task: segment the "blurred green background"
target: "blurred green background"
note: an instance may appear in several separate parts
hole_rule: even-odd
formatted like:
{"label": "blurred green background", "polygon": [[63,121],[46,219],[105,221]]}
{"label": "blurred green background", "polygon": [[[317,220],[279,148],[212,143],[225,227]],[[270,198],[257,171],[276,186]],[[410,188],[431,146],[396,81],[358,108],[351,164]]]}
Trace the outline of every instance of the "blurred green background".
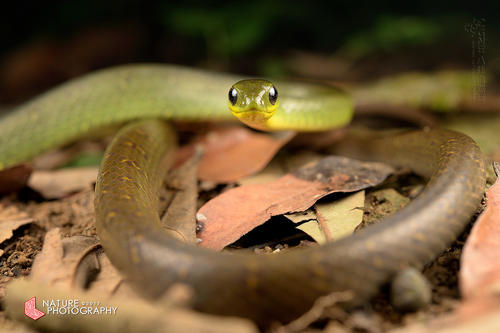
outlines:
{"label": "blurred green background", "polygon": [[[471,2],[440,4],[434,1],[423,1],[408,3],[397,1],[376,2],[330,1],[185,1],[181,2],[124,0],[120,1],[22,1],[4,3],[0,25],[0,103],[13,103],[26,98],[64,80],[94,69],[129,62],[167,62],[263,76],[311,77],[339,81],[360,81],[409,70],[431,70],[447,68],[472,68],[473,54],[483,57],[488,71],[495,74],[500,72],[499,42],[500,24],[498,9]],[[477,33],[473,36],[467,27],[475,20],[483,20],[486,40],[480,41]]]}

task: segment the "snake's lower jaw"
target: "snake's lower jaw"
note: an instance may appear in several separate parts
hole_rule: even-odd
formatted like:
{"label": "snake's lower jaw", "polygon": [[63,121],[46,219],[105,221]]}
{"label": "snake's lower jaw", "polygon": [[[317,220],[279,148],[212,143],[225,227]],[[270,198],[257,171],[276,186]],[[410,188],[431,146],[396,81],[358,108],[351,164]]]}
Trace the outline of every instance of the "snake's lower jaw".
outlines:
{"label": "snake's lower jaw", "polygon": [[242,111],[238,112],[232,111],[233,115],[239,119],[243,123],[253,128],[262,130],[269,129],[266,125],[267,121],[275,112],[264,112],[261,110],[257,110],[249,109],[251,110]]}

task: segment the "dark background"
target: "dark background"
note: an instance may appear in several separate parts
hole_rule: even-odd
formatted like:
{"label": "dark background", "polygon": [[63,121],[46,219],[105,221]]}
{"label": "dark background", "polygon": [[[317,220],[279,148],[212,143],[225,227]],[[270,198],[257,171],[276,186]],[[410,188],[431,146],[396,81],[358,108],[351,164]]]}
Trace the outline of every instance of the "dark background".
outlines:
{"label": "dark background", "polygon": [[2,3],[0,26],[0,103],[7,104],[18,102],[55,84],[93,69],[129,62],[167,62],[265,76],[306,76],[338,81],[353,81],[368,80],[402,71],[413,70],[429,71],[439,69],[472,68],[473,37],[466,27],[475,20],[483,19],[485,29],[484,58],[488,71],[497,76],[500,71],[499,43],[500,23],[498,9],[473,1],[443,4],[435,1],[404,2],[400,1],[372,2],[338,1],[275,1],[263,0],[238,2],[214,1],[137,1],[133,0],[111,1],[100,0],[74,1],[21,1]]}

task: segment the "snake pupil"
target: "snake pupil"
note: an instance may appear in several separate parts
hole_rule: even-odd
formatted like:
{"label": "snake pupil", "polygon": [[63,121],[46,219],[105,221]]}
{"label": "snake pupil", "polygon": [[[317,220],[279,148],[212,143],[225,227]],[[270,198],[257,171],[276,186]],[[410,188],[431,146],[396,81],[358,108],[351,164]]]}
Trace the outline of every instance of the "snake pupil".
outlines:
{"label": "snake pupil", "polygon": [[229,96],[229,100],[233,106],[234,105],[235,105],[237,101],[238,93],[236,89],[232,88],[229,91],[228,98]]}
{"label": "snake pupil", "polygon": [[269,100],[272,105],[274,105],[276,102],[278,97],[278,93],[277,89],[273,86],[269,89]]}

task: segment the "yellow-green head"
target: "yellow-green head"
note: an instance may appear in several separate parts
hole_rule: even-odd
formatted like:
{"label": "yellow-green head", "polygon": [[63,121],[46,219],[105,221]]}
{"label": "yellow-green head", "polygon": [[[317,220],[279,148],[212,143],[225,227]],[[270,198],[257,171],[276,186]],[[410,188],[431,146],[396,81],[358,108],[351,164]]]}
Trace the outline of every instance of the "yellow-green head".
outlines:
{"label": "yellow-green head", "polygon": [[277,110],[279,105],[278,92],[275,86],[269,81],[261,79],[249,79],[247,80],[242,80],[236,83],[229,89],[228,98],[228,105],[233,115],[237,117],[241,121],[251,127],[259,129],[266,128],[265,123]]}

